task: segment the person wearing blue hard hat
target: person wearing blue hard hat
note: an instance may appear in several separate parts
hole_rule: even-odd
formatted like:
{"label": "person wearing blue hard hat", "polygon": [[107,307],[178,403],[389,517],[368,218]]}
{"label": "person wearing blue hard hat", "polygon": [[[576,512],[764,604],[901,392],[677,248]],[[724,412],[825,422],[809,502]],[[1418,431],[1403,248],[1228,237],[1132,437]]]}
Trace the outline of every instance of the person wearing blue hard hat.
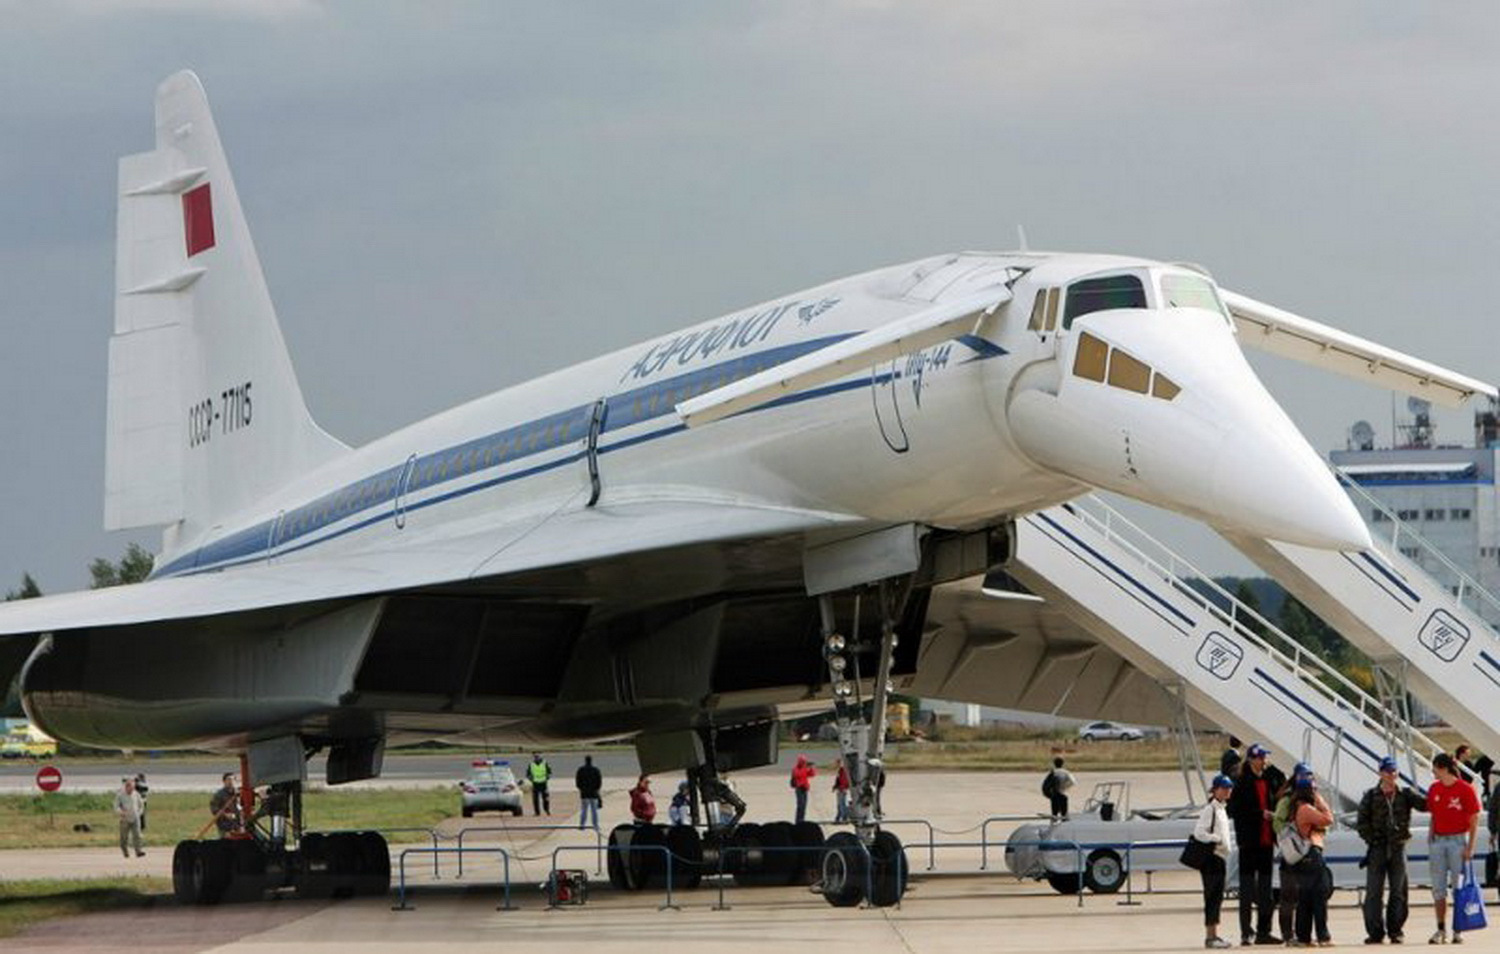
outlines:
{"label": "person wearing blue hard hat", "polygon": [[1358,808],[1356,829],[1367,848],[1365,859],[1366,883],[1363,913],[1367,944],[1377,944],[1389,939],[1393,944],[1404,941],[1404,926],[1408,916],[1408,880],[1406,846],[1411,836],[1410,823],[1412,811],[1426,811],[1426,799],[1410,788],[1399,788],[1399,766],[1395,758],[1387,755],[1378,764],[1379,782],[1363,794]]}
{"label": "person wearing blue hard hat", "polygon": [[1219,936],[1218,931],[1227,873],[1227,860],[1233,850],[1232,829],[1225,807],[1234,787],[1234,780],[1222,772],[1214,778],[1210,787],[1210,798],[1198,817],[1191,836],[1192,840],[1212,846],[1214,851],[1199,870],[1202,881],[1204,900],[1205,948],[1224,949],[1232,946],[1229,941]]}
{"label": "person wearing blue hard hat", "polygon": [[1334,819],[1331,809],[1318,791],[1314,776],[1306,775],[1294,780],[1289,825],[1295,828],[1296,839],[1289,839],[1290,832],[1282,835],[1282,851],[1296,847],[1295,842],[1301,840],[1303,855],[1292,867],[1296,870],[1297,898],[1295,917],[1295,946],[1307,946],[1314,942],[1314,933],[1319,947],[1332,943],[1327,920],[1327,900],[1332,891],[1331,874],[1324,859],[1326,833]]}
{"label": "person wearing blue hard hat", "polygon": [[1275,912],[1272,881],[1275,856],[1275,837],[1272,822],[1277,794],[1285,780],[1284,774],[1269,762],[1270,750],[1258,743],[1253,743],[1246,749],[1246,756],[1227,805],[1227,813],[1233,822],[1238,851],[1239,897],[1239,917],[1242,941],[1246,944],[1280,944],[1283,940],[1272,932],[1272,922]]}

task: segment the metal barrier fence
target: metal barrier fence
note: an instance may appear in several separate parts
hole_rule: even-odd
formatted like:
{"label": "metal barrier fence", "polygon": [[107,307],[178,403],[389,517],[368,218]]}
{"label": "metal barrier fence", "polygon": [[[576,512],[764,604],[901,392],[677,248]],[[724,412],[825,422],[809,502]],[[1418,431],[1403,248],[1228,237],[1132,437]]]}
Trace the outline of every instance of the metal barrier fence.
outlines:
{"label": "metal barrier fence", "polygon": [[461,859],[462,852],[500,854],[503,864],[503,902],[496,910],[516,910],[511,900],[510,853],[503,848],[498,847],[462,848],[411,848],[403,849],[398,858],[398,904],[391,909],[398,911],[414,910],[412,906],[407,904],[406,895],[406,857],[412,854],[435,854],[458,853]]}
{"label": "metal barrier fence", "polygon": [[549,831],[592,831],[595,838],[595,845],[591,850],[596,851],[596,875],[603,870],[603,854],[604,848],[602,831],[596,825],[591,828],[583,828],[573,825],[514,825],[512,826],[471,826],[460,829],[456,836],[456,846],[459,851],[457,878],[463,878],[463,854],[465,837],[472,832],[526,832]]}
{"label": "metal barrier fence", "polygon": [[[665,878],[666,900],[658,907],[658,911],[669,910],[681,910],[681,906],[673,902],[673,861],[675,856],[666,845],[632,845],[610,844],[604,851],[625,853],[632,852],[661,852],[665,857]],[[558,869],[557,860],[560,853],[567,851],[587,851],[596,850],[585,846],[558,846],[551,854],[551,867],[548,877],[549,888],[555,889],[555,877]],[[549,890],[549,897],[555,897],[555,890]],[[556,907],[556,904],[549,904],[549,907]]]}
{"label": "metal barrier fence", "polygon": [[981,848],[981,861],[980,870],[988,870],[988,852],[989,848],[988,835],[988,828],[991,823],[998,822],[1037,822],[1050,821],[1052,816],[1036,814],[1012,814],[1008,815],[996,815],[985,818],[980,824]]}

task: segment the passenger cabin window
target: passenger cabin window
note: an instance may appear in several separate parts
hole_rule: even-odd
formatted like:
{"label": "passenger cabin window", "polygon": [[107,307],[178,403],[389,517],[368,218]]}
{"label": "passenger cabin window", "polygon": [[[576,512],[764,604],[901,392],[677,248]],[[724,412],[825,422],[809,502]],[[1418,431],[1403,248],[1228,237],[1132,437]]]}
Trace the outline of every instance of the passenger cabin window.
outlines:
{"label": "passenger cabin window", "polygon": [[1063,328],[1070,328],[1076,318],[1098,311],[1126,308],[1147,308],[1147,302],[1144,287],[1140,279],[1132,275],[1117,275],[1078,281],[1068,287],[1063,323]]}
{"label": "passenger cabin window", "polygon": [[1232,321],[1211,282],[1199,276],[1180,274],[1164,274],[1161,278],[1161,289],[1164,308],[1200,308],[1216,312],[1223,316],[1227,322]]}

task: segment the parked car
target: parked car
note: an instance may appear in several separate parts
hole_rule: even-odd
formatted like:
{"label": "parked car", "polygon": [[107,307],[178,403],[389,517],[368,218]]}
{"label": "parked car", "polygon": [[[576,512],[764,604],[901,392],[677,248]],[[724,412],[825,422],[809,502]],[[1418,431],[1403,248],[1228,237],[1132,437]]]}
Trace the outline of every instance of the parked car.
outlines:
{"label": "parked car", "polygon": [[521,789],[507,759],[477,759],[472,762],[469,776],[460,783],[462,817],[471,817],[477,811],[502,811],[520,817],[523,813]]}
{"label": "parked car", "polygon": [[1085,741],[1108,740],[1122,740],[1133,741],[1143,739],[1145,734],[1142,729],[1106,721],[1096,721],[1083,726],[1079,732],[1079,737]]}

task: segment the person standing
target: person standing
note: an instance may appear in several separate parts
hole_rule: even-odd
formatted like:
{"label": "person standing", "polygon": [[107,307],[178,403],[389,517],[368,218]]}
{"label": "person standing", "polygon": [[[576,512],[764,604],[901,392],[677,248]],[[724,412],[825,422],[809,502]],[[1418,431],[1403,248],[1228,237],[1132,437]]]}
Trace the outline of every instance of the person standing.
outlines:
{"label": "person standing", "polygon": [[1221,755],[1220,774],[1233,779],[1237,776],[1242,762],[1241,749],[1243,742],[1231,734],[1226,750]]}
{"label": "person standing", "polygon": [[553,771],[540,752],[535,752],[531,763],[527,764],[526,773],[532,789],[533,813],[535,817],[544,813],[550,816],[550,796],[547,787]]}
{"label": "person standing", "polygon": [[141,838],[141,819],[144,809],[142,798],[136,790],[134,778],[122,778],[121,790],[117,792],[114,805],[119,821],[119,845],[124,857],[129,858],[132,846],[136,857],[144,857]]}
{"label": "person standing", "polygon": [[836,797],[836,812],[835,823],[841,823],[849,821],[849,808],[848,799],[851,782],[846,762],[841,756],[837,763],[837,769],[832,788]]}
{"label": "person standing", "polygon": [[630,808],[633,820],[638,824],[650,824],[654,822],[656,811],[654,797],[650,790],[650,780],[649,775],[644,773],[639,776],[637,784],[629,791],[630,803]]}
{"label": "person standing", "polygon": [[1412,810],[1427,811],[1426,799],[1409,788],[1398,788],[1398,764],[1392,756],[1385,756],[1379,764],[1379,783],[1363,794],[1358,808],[1356,830],[1367,847],[1365,896],[1363,911],[1367,945],[1382,943],[1388,936],[1392,943],[1401,943],[1408,914],[1408,878],[1405,849],[1410,837],[1410,822]]}
{"label": "person standing", "polygon": [[815,766],[810,762],[805,754],[799,754],[791,772],[790,785],[794,792],[795,798],[795,823],[800,824],[806,820],[806,813],[811,780],[817,773]]}
{"label": "person standing", "polygon": [[[1277,867],[1279,886],[1277,892],[1277,911],[1279,928],[1283,938],[1292,938],[1294,934],[1295,911],[1297,899],[1297,867],[1280,858]],[[1273,837],[1278,838],[1285,827],[1289,824],[1292,811],[1293,786],[1298,778],[1313,778],[1313,772],[1307,764],[1299,762],[1293,768],[1292,777],[1282,784],[1276,795],[1276,806],[1272,817]]]}
{"label": "person standing", "polygon": [[1052,767],[1043,780],[1043,794],[1049,798],[1049,809],[1053,820],[1062,820],[1067,818],[1069,810],[1069,801],[1068,792],[1076,785],[1076,780],[1070,771],[1065,768],[1065,760],[1061,757],[1054,757]]}
{"label": "person standing", "polygon": [[1327,921],[1327,901],[1332,887],[1324,858],[1326,831],[1333,822],[1333,813],[1317,790],[1313,777],[1298,778],[1293,785],[1293,810],[1290,822],[1308,844],[1306,855],[1297,865],[1297,904],[1295,918],[1295,945],[1309,947],[1315,934],[1318,946],[1329,946],[1332,942]]}
{"label": "person standing", "polygon": [[[1429,833],[1429,851],[1431,882],[1437,927],[1429,942],[1435,944],[1447,943],[1446,921],[1448,892],[1450,885],[1456,890],[1460,883],[1465,865],[1472,860],[1475,851],[1480,810],[1479,799],[1472,785],[1458,776],[1458,764],[1451,754],[1441,753],[1432,762],[1436,780],[1428,790],[1427,808],[1432,817]],[[1462,943],[1461,932],[1454,931],[1452,942]]]}
{"label": "person standing", "polygon": [[599,824],[598,815],[601,806],[602,776],[599,769],[593,765],[592,756],[586,755],[583,764],[575,772],[575,786],[578,792],[580,807],[579,830],[591,827],[597,829]]}
{"label": "person standing", "polygon": [[680,782],[669,805],[669,821],[672,826],[686,826],[691,824],[691,807],[689,783],[685,780]]}
{"label": "person standing", "polygon": [[140,818],[140,829],[144,833],[147,827],[147,812],[149,793],[149,789],[145,773],[138,773],[135,777],[135,789],[141,798],[142,806]]}
{"label": "person standing", "polygon": [[1246,756],[1226,810],[1234,824],[1238,853],[1239,895],[1239,915],[1242,943],[1267,945],[1283,943],[1271,930],[1274,913],[1272,880],[1275,840],[1272,823],[1276,793],[1285,781],[1283,773],[1268,762],[1270,751],[1258,743],[1251,743],[1246,752]]}
{"label": "person standing", "polygon": [[240,829],[240,809],[239,794],[236,786],[234,773],[227,772],[222,775],[222,787],[215,791],[211,798],[209,808],[220,837],[227,837]]}
{"label": "person standing", "polygon": [[1228,775],[1220,774],[1213,779],[1210,790],[1210,798],[1198,817],[1191,836],[1194,840],[1214,846],[1214,853],[1200,870],[1204,899],[1205,948],[1214,949],[1231,948],[1231,943],[1218,935],[1227,871],[1227,861],[1233,850],[1233,843],[1230,822],[1224,807],[1233,789],[1234,781]]}

